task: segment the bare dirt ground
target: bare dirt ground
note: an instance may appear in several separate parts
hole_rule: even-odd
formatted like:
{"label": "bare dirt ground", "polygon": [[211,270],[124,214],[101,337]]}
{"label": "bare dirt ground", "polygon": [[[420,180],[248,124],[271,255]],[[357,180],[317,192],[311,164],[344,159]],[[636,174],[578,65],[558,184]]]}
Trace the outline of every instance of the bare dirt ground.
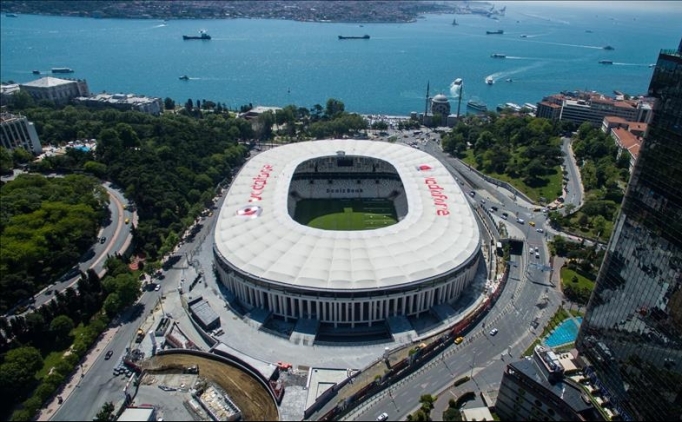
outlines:
{"label": "bare dirt ground", "polygon": [[170,372],[195,365],[199,366],[199,375],[215,383],[226,391],[230,398],[241,410],[244,421],[273,421],[278,420],[278,410],[276,404],[266,389],[251,376],[237,368],[221,362],[190,355],[167,355],[165,356],[156,356],[144,362],[142,366],[147,370],[163,370],[163,372]]}

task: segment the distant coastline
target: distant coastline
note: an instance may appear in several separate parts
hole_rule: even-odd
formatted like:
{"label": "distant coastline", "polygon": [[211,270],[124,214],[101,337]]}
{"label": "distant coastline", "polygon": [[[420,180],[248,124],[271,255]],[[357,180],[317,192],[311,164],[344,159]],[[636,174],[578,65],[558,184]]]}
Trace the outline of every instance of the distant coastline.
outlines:
{"label": "distant coastline", "polygon": [[64,1],[60,2],[37,0],[28,2],[12,0],[3,0],[0,4],[0,12],[37,15],[121,19],[153,19],[166,20],[189,19],[275,19],[311,22],[350,23],[406,23],[415,22],[421,15],[434,13],[445,14],[454,14],[464,2],[452,2],[444,3],[433,1],[400,1],[400,7],[395,7],[395,3],[383,1],[309,1],[289,0],[285,2],[277,1],[254,1],[232,2],[198,1],[179,0],[170,2],[125,2],[108,0],[93,2],[76,2]]}

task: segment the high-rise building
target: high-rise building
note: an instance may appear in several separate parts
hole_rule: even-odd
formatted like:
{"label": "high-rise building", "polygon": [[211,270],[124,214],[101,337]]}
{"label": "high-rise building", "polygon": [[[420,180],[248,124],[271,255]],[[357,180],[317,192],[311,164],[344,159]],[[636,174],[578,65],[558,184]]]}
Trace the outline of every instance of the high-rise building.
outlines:
{"label": "high-rise building", "polygon": [[675,50],[661,50],[648,90],[649,96],[655,98],[653,119],[648,129],[603,261],[576,343],[578,349],[589,365],[586,371],[603,390],[624,420],[682,420],[682,46]]}

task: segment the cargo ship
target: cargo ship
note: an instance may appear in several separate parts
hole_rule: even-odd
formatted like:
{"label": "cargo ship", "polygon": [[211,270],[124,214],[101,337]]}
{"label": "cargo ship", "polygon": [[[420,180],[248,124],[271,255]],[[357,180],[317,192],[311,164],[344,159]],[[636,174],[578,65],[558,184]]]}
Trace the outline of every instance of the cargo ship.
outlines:
{"label": "cargo ship", "polygon": [[52,68],[51,71],[53,73],[74,73],[74,70],[70,68],[64,67],[61,67],[57,68]]}
{"label": "cargo ship", "polygon": [[493,34],[502,34],[505,32],[502,30],[499,30],[495,31],[486,31],[486,34],[490,35]]}
{"label": "cargo ship", "polygon": [[211,36],[206,33],[206,31],[200,31],[200,35],[198,36],[193,36],[183,35],[183,40],[211,40]]}
{"label": "cargo ship", "polygon": [[370,36],[366,34],[362,36],[343,36],[339,35],[338,38],[340,40],[356,39],[360,39],[369,40],[370,38]]}

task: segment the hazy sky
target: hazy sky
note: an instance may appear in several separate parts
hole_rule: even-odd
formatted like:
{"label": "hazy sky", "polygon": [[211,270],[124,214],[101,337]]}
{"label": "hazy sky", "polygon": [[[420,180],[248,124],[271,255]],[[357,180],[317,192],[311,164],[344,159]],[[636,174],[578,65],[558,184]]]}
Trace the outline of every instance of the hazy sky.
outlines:
{"label": "hazy sky", "polygon": [[565,1],[555,0],[547,1],[490,1],[489,3],[495,4],[496,8],[500,8],[506,5],[509,9],[513,6],[518,6],[526,9],[535,5],[544,7],[549,6],[577,9],[608,10],[630,10],[653,11],[676,11],[682,13],[682,1],[678,0],[670,1],[617,1],[613,0],[605,1]]}

